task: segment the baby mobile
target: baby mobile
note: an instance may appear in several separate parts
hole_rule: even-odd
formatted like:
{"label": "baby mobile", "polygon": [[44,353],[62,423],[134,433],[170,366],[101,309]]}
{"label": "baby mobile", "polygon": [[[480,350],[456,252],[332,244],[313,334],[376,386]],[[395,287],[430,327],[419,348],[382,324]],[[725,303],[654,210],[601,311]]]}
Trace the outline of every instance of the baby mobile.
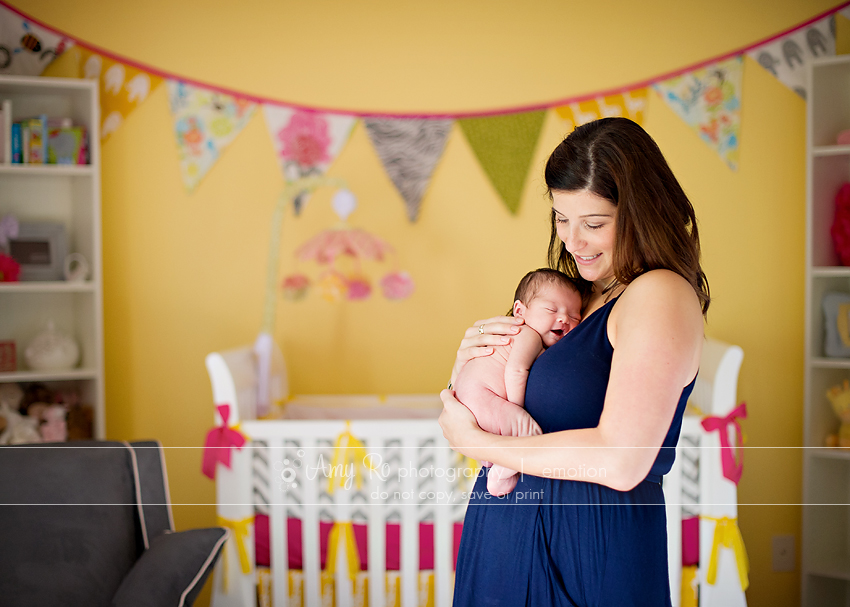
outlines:
{"label": "baby mobile", "polygon": [[[382,262],[388,258],[392,260],[392,269],[381,279],[380,284],[384,297],[391,300],[405,299],[413,293],[414,285],[409,273],[399,270],[396,253],[388,243],[362,229],[350,227],[346,222],[351,213],[356,209],[357,203],[355,196],[348,189],[339,189],[332,198],[332,207],[341,222],[336,227],[322,231],[299,247],[294,253],[298,262],[312,262],[328,267],[318,278],[318,284],[323,298],[331,302],[337,302],[345,298],[352,301],[368,299],[372,293],[370,281],[363,269],[362,261],[373,261]],[[308,276],[302,273],[294,273],[285,278],[282,285],[284,297],[297,302],[305,297],[312,283]],[[347,275],[339,268],[339,263],[344,256],[350,258],[355,268]]]}
{"label": "baby mobile", "polygon": [[[287,183],[277,202],[272,217],[262,328],[254,346],[257,363],[257,413],[261,416],[269,412],[271,402],[269,389],[280,259],[280,242],[285,208],[291,204],[297,216],[313,191],[323,186],[337,188],[331,204],[339,219],[339,224],[318,234],[301,245],[295,252],[296,263],[313,263],[328,267],[314,281],[301,271],[286,277],[281,285],[285,299],[296,301],[304,299],[315,282],[323,298],[331,302],[366,300],[372,295],[372,287],[362,262],[391,262],[390,269],[379,282],[385,299],[403,300],[412,294],[415,285],[408,273],[400,270],[394,249],[383,240],[361,229],[349,226],[346,221],[357,206],[356,196],[348,190],[344,181],[326,176],[324,172],[348,136],[354,121],[352,117],[333,117],[266,106],[264,110],[266,119],[278,136],[275,140]],[[344,257],[350,260],[353,270],[345,274],[340,263]]]}

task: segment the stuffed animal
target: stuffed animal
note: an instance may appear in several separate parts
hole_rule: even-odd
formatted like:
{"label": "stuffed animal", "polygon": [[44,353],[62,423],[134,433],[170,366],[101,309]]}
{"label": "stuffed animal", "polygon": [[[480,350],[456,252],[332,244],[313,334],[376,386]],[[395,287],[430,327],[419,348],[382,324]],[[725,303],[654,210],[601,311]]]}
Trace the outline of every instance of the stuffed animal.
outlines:
{"label": "stuffed animal", "polygon": [[66,441],[68,437],[66,420],[67,414],[67,408],[62,404],[52,404],[37,402],[29,405],[27,409],[27,417],[35,421],[41,437],[45,442],[62,442]]}
{"label": "stuffed animal", "polygon": [[838,434],[827,437],[826,445],[832,447],[836,447],[844,449],[850,449],[850,381],[844,380],[843,384],[835,386],[829,389],[826,394],[831,404],[833,409],[841,421]]}
{"label": "stuffed animal", "polygon": [[20,404],[20,413],[27,414],[30,405],[34,403],[50,403],[54,402],[55,392],[46,387],[44,384],[35,383],[27,385],[24,392],[23,399]]}
{"label": "stuffed animal", "polygon": [[21,415],[10,407],[6,402],[0,404],[0,417],[5,418],[6,424],[6,428],[0,436],[0,445],[5,444],[9,445],[14,444],[36,443],[43,442],[38,431],[38,421],[34,419]]}
{"label": "stuffed animal", "polygon": [[24,392],[16,383],[5,383],[0,385],[0,404],[6,403],[12,410],[18,411],[24,396]]}
{"label": "stuffed animal", "polygon": [[66,420],[67,410],[63,405],[55,404],[47,407],[42,413],[42,423],[39,428],[42,439],[46,442],[63,442],[67,440],[68,436]]}

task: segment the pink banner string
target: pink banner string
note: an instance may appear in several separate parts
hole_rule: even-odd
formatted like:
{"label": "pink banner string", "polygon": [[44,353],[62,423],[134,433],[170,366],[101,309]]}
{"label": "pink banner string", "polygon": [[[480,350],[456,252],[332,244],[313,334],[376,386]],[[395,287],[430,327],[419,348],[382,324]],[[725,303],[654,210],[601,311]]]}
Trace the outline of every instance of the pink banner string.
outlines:
{"label": "pink banner string", "polygon": [[543,110],[606,96],[622,93],[649,86],[657,82],[669,79],[735,56],[741,55],[753,49],[788,35],[819,20],[834,14],[849,6],[850,1],[846,1],[786,30],[745,46],[679,69],[626,85],[548,102],[508,108],[466,112],[442,113],[415,112],[409,113],[397,113],[382,111],[358,111],[320,106],[311,106],[257,96],[178,75],[133,60],[81,40],[45,23],[14,7],[3,0],[0,0],[0,5],[27,20],[54,33],[72,40],[77,44],[115,61],[166,79],[177,80],[182,82],[244,99],[259,104],[277,105],[309,111],[362,117],[428,119],[452,119],[494,116]]}
{"label": "pink banner string", "polygon": [[202,467],[202,473],[211,479],[215,480],[216,463],[221,462],[226,468],[231,468],[231,452],[233,447],[240,449],[246,441],[245,437],[235,429],[228,426],[228,421],[230,413],[230,404],[217,405],[217,409],[222,420],[222,425],[214,428],[208,432],[205,443]]}
{"label": "pink banner string", "polygon": [[[724,477],[732,481],[737,485],[741,477],[743,469],[742,430],[737,419],[746,419],[746,403],[742,403],[734,409],[725,417],[706,417],[701,422],[704,429],[709,432],[716,430],[720,432],[722,470]],[[735,441],[736,445],[734,451],[729,444],[728,424],[732,424],[735,430]]]}

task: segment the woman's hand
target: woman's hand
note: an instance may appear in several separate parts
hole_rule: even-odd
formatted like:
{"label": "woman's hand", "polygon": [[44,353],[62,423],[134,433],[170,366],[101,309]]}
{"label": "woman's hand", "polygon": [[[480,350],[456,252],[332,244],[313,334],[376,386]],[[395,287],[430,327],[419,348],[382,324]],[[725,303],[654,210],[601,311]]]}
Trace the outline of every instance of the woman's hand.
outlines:
{"label": "woman's hand", "polygon": [[452,449],[471,457],[471,452],[474,447],[475,440],[478,435],[485,434],[478,425],[475,417],[470,410],[456,399],[453,390],[443,390],[440,394],[444,407],[439,419],[444,436],[448,441]]}
{"label": "woman's hand", "polygon": [[493,346],[510,344],[511,337],[518,333],[524,321],[522,318],[507,316],[500,316],[477,321],[466,331],[457,353],[456,360],[452,371],[450,385],[454,384],[461,369],[471,359],[492,354]]}

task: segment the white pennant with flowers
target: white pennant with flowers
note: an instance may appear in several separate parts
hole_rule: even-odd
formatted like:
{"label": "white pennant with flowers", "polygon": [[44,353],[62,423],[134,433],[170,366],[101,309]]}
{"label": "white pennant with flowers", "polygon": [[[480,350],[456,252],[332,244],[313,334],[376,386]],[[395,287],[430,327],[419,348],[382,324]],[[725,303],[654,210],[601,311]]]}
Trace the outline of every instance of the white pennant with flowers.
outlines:
{"label": "white pennant with flowers", "polygon": [[[356,119],[351,116],[328,114],[266,104],[263,108],[264,117],[277,157],[286,180],[290,182],[313,176],[322,176],[337,157],[348,140]],[[309,198],[309,193],[305,191],[296,194],[292,202],[297,216]]]}

